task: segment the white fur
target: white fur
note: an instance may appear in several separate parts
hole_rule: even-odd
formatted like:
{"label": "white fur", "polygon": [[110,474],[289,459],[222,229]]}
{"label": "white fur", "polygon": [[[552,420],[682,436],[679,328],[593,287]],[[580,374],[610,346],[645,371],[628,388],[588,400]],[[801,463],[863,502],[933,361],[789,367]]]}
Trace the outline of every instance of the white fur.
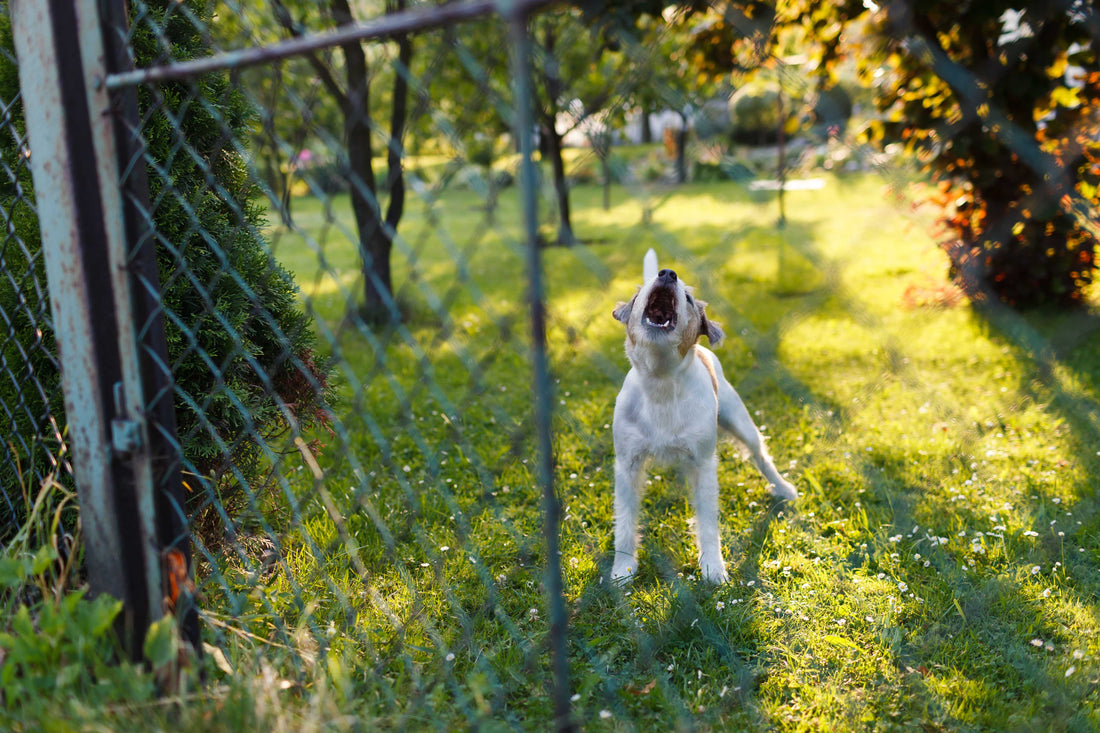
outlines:
{"label": "white fur", "polygon": [[[719,426],[736,438],[769,484],[773,496],[794,500],[798,491],[779,474],[767,452],[763,440],[738,394],[725,378],[715,353],[693,342],[700,335],[707,335],[713,346],[723,338],[722,329],[705,317],[705,303],[693,299],[691,291],[669,270],[657,270],[656,254],[650,249],[643,264],[646,280],[630,303],[621,303],[613,314],[627,327],[626,352],[631,366],[615,404],[613,431],[615,451],[615,558],[610,578],[622,582],[630,579],[637,570],[638,520],[647,463],[678,467],[691,488],[696,517],[695,529],[701,575],[713,583],[728,581],[718,527],[717,439]],[[646,317],[647,304],[657,290],[663,290],[664,308]],[[667,317],[674,301],[675,318]]]}

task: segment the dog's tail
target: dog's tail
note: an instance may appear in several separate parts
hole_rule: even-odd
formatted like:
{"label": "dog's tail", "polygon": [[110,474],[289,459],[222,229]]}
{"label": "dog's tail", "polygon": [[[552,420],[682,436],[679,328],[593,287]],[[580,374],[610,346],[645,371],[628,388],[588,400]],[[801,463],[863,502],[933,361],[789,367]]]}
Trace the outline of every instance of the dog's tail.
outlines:
{"label": "dog's tail", "polygon": [[643,261],[643,281],[648,282],[657,276],[658,272],[658,262],[656,253],[652,248],[647,251]]}

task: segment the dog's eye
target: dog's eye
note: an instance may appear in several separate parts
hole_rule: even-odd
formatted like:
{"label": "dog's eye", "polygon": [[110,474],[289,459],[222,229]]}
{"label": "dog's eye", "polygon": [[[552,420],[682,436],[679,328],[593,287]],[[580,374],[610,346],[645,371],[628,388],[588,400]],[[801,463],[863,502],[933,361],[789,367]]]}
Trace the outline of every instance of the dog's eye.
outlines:
{"label": "dog's eye", "polygon": [[694,300],[691,294],[686,294],[686,299],[689,305],[694,305]]}

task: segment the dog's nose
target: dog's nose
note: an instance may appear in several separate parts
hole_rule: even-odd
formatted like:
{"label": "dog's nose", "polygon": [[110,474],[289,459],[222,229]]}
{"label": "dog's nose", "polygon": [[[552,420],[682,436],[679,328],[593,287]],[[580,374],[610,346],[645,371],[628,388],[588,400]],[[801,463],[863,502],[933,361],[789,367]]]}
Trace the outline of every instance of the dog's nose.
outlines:
{"label": "dog's nose", "polygon": [[658,282],[662,284],[669,284],[677,282],[677,276],[674,270],[668,269],[661,269],[658,274]]}

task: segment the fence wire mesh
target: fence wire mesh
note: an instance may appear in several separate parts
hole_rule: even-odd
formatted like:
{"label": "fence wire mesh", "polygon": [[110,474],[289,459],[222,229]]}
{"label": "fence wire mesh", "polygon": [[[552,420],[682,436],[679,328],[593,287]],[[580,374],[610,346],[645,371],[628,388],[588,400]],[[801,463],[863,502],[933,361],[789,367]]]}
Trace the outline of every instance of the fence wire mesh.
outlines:
{"label": "fence wire mesh", "polygon": [[56,480],[72,487],[72,474],[65,447],[63,413],[58,366],[42,254],[38,237],[38,222],[28,164],[29,152],[25,137],[15,59],[10,47],[4,47],[3,53],[0,95],[0,207],[6,229],[0,249],[0,408],[6,426],[0,461],[0,542],[10,542],[27,517],[27,508],[35,504],[40,488]]}
{"label": "fence wire mesh", "polygon": [[[632,727],[794,724],[799,699],[785,713],[761,709],[753,701],[790,667],[831,690],[848,671],[799,667],[805,640],[785,627],[813,625],[863,679],[894,672],[859,668],[860,635],[893,639],[894,667],[918,666],[900,640],[905,626],[931,606],[968,616],[946,587],[997,555],[995,543],[958,532],[964,521],[994,533],[1022,489],[1056,499],[1040,456],[1023,475],[975,480],[1003,456],[996,435],[1052,427],[1030,410],[1049,399],[1088,443],[1100,433],[1095,388],[1054,369],[1037,396],[1028,373],[1011,409],[973,408],[925,372],[935,357],[990,371],[1011,370],[1010,349],[1041,358],[1053,348],[1028,322],[994,308],[986,315],[1004,335],[971,354],[927,357],[925,348],[960,326],[924,314],[982,292],[941,286],[943,259],[908,249],[871,263],[865,250],[908,238],[932,218],[908,197],[920,173],[896,152],[870,146],[822,96],[795,140],[782,110],[814,96],[801,58],[759,55],[753,15],[738,15],[746,62],[771,83],[739,113],[752,139],[730,138],[731,86],[716,85],[701,100],[684,79],[682,38],[658,31],[598,49],[594,18],[572,8],[540,9],[527,18],[522,41],[489,6],[454,23],[425,11],[420,23],[262,63],[118,83],[136,91],[138,116],[120,121],[136,145],[119,181],[145,226],[132,257],[154,245],[158,272],[138,272],[139,287],[161,303],[138,334],[165,327],[168,359],[150,350],[164,380],[149,404],[172,399],[177,427],[159,428],[182,472],[204,646],[212,676],[259,675],[270,694],[295,689],[354,707],[361,719],[392,728],[538,728],[566,722],[555,694],[566,694],[574,721]],[[648,248],[692,285],[728,338],[717,353],[784,473],[814,505],[811,510],[773,503],[756,469],[729,445],[719,445],[722,523],[731,582],[715,590],[702,577],[683,477],[658,469],[646,482],[640,566],[632,585],[613,585],[614,395],[629,370],[613,308],[635,294]],[[1,264],[2,412],[12,425],[0,470],[0,539],[13,532],[31,495],[15,491],[67,473],[48,307],[34,231],[15,76],[0,76],[4,120],[0,195],[7,226]],[[266,47],[408,12],[401,0],[376,8],[353,2],[133,2],[127,27],[108,27],[139,71]],[[520,155],[515,54],[529,42],[538,164]],[[1094,193],[1051,186],[1050,201],[1066,195],[1064,239],[1095,229]],[[854,445],[847,435],[874,436],[900,414],[926,415],[933,438],[901,435],[896,444]],[[977,90],[930,146],[949,147],[974,119],[997,125]],[[928,599],[907,592],[920,570],[895,552],[907,541],[951,578],[923,580]],[[656,143],[624,140],[639,122],[624,111],[640,104],[665,126]],[[921,491],[964,495],[973,508],[945,519],[918,497]],[[959,485],[929,485],[913,457],[929,451]],[[1067,320],[1062,337],[1095,352],[1094,324]],[[1036,146],[1008,129],[1002,142],[1009,154],[1036,159]],[[994,252],[955,251],[955,269],[988,267]],[[1031,214],[984,202],[1013,234]],[[1033,166],[1039,181],[1074,165],[1054,155]],[[868,268],[883,284],[854,292],[846,281]],[[942,189],[959,199],[955,233],[977,193]],[[558,642],[568,653],[568,688],[552,666]],[[529,247],[537,243],[544,288],[532,282]],[[899,120],[865,110],[869,129],[886,129]],[[1095,135],[1094,108],[1070,132]],[[538,221],[527,220],[524,195],[538,193]],[[1065,480],[1086,487],[1095,459]],[[935,74],[961,73],[928,50]],[[551,372],[539,375],[542,327]],[[1095,538],[1078,540],[1094,563]],[[562,504],[543,503],[549,485]],[[707,27],[693,35],[704,53]]]}

